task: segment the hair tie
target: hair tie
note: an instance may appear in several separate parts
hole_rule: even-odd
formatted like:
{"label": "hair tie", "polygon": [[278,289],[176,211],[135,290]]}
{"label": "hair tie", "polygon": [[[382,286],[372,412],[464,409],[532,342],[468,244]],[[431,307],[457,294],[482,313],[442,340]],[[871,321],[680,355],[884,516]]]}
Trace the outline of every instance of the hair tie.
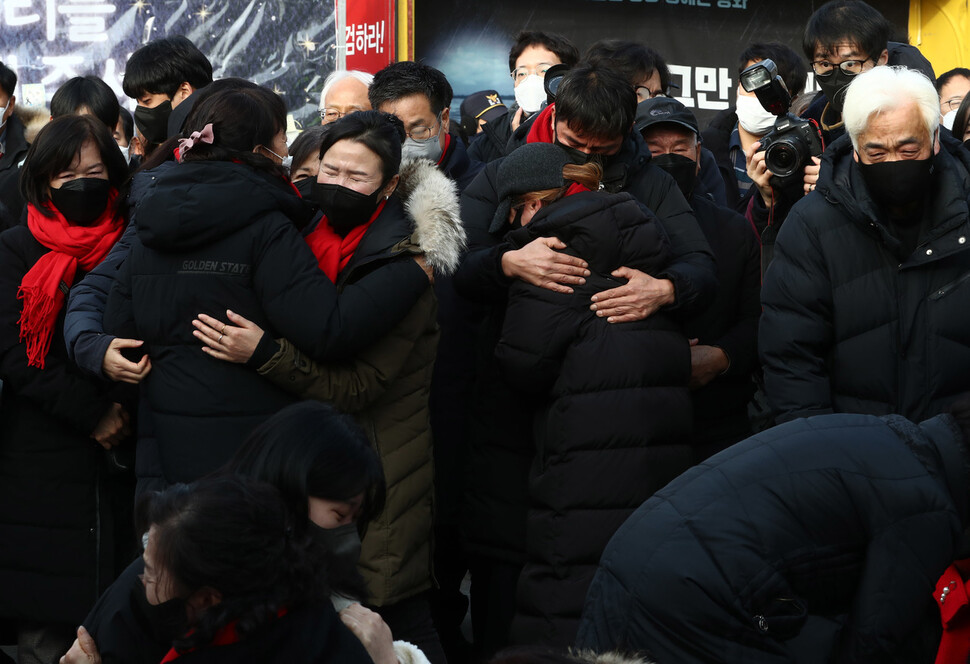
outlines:
{"label": "hair tie", "polygon": [[204,126],[202,130],[193,132],[189,137],[180,139],[178,143],[178,161],[181,163],[184,159],[184,155],[198,142],[209,144],[213,144],[214,140],[213,123],[209,123]]}

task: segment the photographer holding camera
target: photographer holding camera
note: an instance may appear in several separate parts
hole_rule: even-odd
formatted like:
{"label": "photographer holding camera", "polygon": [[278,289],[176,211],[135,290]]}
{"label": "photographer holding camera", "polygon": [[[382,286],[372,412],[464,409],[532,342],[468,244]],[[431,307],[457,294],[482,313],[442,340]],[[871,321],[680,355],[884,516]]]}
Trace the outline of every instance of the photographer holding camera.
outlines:
{"label": "photographer holding camera", "polygon": [[775,258],[763,281],[759,345],[768,400],[778,422],[830,412],[850,412],[879,415],[896,412],[916,422],[939,413],[967,386],[970,373],[970,334],[965,321],[970,302],[970,213],[970,154],[947,132],[939,130],[939,101],[933,84],[919,72],[900,67],[875,67],[855,77],[845,96],[843,116],[848,134],[826,149],[817,188],[795,204],[778,235]]}

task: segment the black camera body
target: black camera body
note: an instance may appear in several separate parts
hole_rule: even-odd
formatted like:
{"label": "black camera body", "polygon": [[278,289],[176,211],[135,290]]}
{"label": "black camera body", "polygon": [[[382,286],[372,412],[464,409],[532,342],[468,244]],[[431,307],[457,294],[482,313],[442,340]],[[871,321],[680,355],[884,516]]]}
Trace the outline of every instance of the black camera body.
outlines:
{"label": "black camera body", "polygon": [[804,168],[812,162],[812,157],[821,155],[824,149],[821,133],[817,124],[812,120],[805,120],[789,113],[777,118],[773,130],[760,139],[761,149],[765,151],[765,166],[773,174],[772,185],[781,188],[794,181],[802,181]]}
{"label": "black camera body", "polygon": [[765,166],[773,174],[772,187],[782,188],[796,180],[801,180],[804,167],[812,163],[812,157],[821,155],[825,148],[820,129],[814,120],[804,120],[788,112],[791,104],[791,97],[772,60],[765,59],[750,66],[740,74],[741,85],[746,91],[755,93],[763,108],[777,116],[774,129],[760,139],[761,149],[765,151]]}

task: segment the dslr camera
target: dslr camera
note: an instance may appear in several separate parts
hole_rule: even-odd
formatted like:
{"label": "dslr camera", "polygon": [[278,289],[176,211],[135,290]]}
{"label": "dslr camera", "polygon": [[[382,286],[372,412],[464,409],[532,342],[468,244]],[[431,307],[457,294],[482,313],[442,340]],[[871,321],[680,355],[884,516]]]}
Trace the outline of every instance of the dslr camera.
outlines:
{"label": "dslr camera", "polygon": [[773,129],[760,139],[761,149],[765,151],[765,166],[773,174],[772,185],[778,189],[803,178],[804,167],[812,163],[811,158],[822,154],[824,147],[821,131],[814,120],[804,120],[790,113],[791,97],[772,60],[766,59],[747,67],[740,75],[741,86],[748,92],[754,92],[764,109],[777,116]]}

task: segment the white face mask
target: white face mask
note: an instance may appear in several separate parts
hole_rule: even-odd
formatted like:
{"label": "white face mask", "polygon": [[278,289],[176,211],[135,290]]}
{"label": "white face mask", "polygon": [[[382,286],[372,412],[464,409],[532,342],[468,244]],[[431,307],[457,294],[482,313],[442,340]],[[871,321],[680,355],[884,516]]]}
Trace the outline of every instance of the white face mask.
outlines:
{"label": "white face mask", "polygon": [[126,161],[126,162],[130,164],[130,146],[121,147],[119,144],[119,148]]}
{"label": "white face mask", "polygon": [[544,79],[536,74],[529,74],[514,90],[514,94],[517,104],[527,113],[534,113],[540,109],[542,104],[547,101],[547,95],[544,88]]}
{"label": "white face mask", "polygon": [[736,110],[740,126],[746,131],[756,136],[761,136],[766,134],[774,127],[776,116],[763,108],[756,97],[738,95],[737,99]]}
{"label": "white face mask", "polygon": [[422,142],[417,141],[409,137],[406,138],[402,146],[402,160],[409,159],[427,159],[437,164],[442,154],[442,149],[439,136],[434,136]]}
{"label": "white face mask", "polygon": [[941,124],[948,129],[952,131],[953,126],[957,112],[957,110],[952,110],[942,116]]}
{"label": "white face mask", "polygon": [[10,101],[8,99],[8,104],[0,110],[0,131],[2,131],[6,124],[7,120],[5,116],[8,109],[10,105]]}

